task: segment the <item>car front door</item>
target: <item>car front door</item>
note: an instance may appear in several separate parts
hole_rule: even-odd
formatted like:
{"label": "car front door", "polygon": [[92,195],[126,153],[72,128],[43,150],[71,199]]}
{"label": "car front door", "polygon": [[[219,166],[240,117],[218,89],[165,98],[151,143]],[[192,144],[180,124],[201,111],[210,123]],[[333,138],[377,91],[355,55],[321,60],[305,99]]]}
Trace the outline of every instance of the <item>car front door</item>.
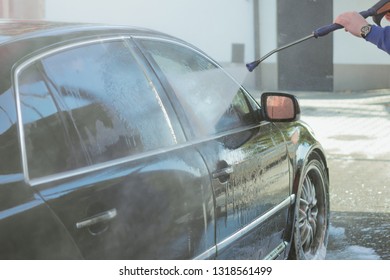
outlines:
{"label": "car front door", "polygon": [[283,238],[286,225],[288,209],[291,201],[289,188],[290,182],[289,167],[285,143],[280,131],[271,123],[259,120],[259,106],[237,83],[212,61],[199,52],[180,43],[164,41],[150,38],[139,38],[139,46],[145,50],[145,54],[154,66],[167,90],[177,102],[177,110],[182,117],[182,124],[187,128],[186,133],[189,140],[201,153],[207,164],[213,185],[216,213],[216,245],[218,252],[218,258],[229,259],[241,259],[264,258],[272,252],[282,252],[285,246]]}
{"label": "car front door", "polygon": [[22,148],[26,181],[43,198],[67,229],[85,259],[174,259],[193,258],[207,251],[209,256],[215,254],[214,237],[214,215],[212,190],[207,168],[202,157],[194,147],[184,146],[184,136],[168,99],[161,94],[162,90],[151,76],[146,66],[139,59],[136,48],[130,42],[122,37],[92,40],[61,47],[33,58],[19,66],[16,72],[17,95]]}

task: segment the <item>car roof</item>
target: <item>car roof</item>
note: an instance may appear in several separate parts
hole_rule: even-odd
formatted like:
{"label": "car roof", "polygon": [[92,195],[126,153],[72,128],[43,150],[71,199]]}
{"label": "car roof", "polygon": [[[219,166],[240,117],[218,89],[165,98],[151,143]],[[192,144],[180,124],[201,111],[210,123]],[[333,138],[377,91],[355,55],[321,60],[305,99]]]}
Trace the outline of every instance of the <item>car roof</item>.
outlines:
{"label": "car roof", "polygon": [[5,42],[10,40],[14,37],[21,36],[34,32],[41,30],[47,30],[58,27],[65,26],[65,23],[60,23],[40,21],[36,21],[14,20],[6,20],[2,19],[4,20],[0,20],[0,43]]}
{"label": "car roof", "polygon": [[88,38],[98,38],[108,36],[144,36],[164,38],[184,42],[172,36],[153,30],[142,28],[117,25],[86,23],[76,23],[62,22],[31,20],[0,20],[0,59],[1,63],[0,70],[0,94],[2,94],[3,90],[9,86],[11,68],[19,61],[23,58],[31,55],[37,51],[48,47],[75,40],[82,40]]}
{"label": "car roof", "polygon": [[21,20],[0,20],[0,54],[2,62],[6,55],[9,60],[15,62],[25,56],[31,54],[40,49],[74,40],[82,40],[91,37],[120,36],[146,36],[167,38],[183,42],[179,39],[161,32],[155,31],[150,29],[120,25],[99,24],[91,23],[75,23],[65,22],[43,21]]}
{"label": "car roof", "polygon": [[3,44],[15,41],[19,41],[37,38],[51,37],[64,40],[68,37],[70,38],[81,37],[89,35],[101,35],[105,33],[115,34],[116,33],[124,33],[132,35],[146,35],[161,36],[173,38],[173,37],[163,33],[149,29],[122,25],[117,25],[90,23],[78,23],[66,22],[23,20],[0,20],[0,46]]}

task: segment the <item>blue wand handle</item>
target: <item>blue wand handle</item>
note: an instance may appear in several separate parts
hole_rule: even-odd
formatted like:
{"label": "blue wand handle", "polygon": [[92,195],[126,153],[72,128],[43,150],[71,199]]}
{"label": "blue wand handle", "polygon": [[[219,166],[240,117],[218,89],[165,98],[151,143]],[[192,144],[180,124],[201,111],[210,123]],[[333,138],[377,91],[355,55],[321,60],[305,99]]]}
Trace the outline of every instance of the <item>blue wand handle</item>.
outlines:
{"label": "blue wand handle", "polygon": [[[336,30],[344,28],[343,27],[342,25],[333,23],[333,24],[328,25],[321,27],[317,29],[313,32],[313,36],[316,38],[324,36]],[[375,11],[372,7],[371,9],[364,11],[360,12],[361,15],[365,18],[372,16],[376,14],[376,9]]]}

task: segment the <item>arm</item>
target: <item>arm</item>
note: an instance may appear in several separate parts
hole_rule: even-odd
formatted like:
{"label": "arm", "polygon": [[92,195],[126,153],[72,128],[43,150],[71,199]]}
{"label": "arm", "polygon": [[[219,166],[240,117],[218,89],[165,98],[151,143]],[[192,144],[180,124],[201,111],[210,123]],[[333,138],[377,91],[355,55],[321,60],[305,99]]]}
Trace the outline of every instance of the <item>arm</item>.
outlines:
{"label": "arm", "polygon": [[365,40],[370,42],[374,44],[379,48],[384,51],[390,54],[390,26],[382,27],[376,26],[372,26],[370,33],[366,36]]}
{"label": "arm", "polygon": [[[342,14],[341,14],[335,19],[335,23],[337,23],[344,26],[345,30],[358,37],[361,37],[361,28],[366,25],[368,25],[368,23],[359,13],[355,12],[347,12]],[[365,38],[365,40],[370,42],[376,45],[377,47],[390,54],[390,27],[384,27],[384,28],[377,26],[372,26],[371,30]]]}

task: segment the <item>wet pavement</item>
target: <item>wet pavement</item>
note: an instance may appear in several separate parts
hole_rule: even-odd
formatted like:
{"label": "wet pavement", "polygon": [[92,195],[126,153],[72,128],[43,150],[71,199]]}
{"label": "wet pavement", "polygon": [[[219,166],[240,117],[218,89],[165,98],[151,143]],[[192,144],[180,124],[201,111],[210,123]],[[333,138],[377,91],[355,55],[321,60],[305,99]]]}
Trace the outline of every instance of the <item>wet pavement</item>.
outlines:
{"label": "wet pavement", "polygon": [[328,246],[327,259],[338,260],[346,259],[353,260],[390,260],[389,240],[390,228],[390,214],[386,213],[354,212],[341,212],[333,211],[331,215],[331,222],[329,242]]}
{"label": "wet pavement", "polygon": [[390,260],[390,254],[390,95],[390,91],[380,90],[376,91],[353,93],[330,93],[326,92],[310,93],[293,93],[299,98],[302,109],[302,119],[311,125],[325,149],[329,161],[330,175],[330,197],[331,213],[330,232],[327,259],[372,260]]}

